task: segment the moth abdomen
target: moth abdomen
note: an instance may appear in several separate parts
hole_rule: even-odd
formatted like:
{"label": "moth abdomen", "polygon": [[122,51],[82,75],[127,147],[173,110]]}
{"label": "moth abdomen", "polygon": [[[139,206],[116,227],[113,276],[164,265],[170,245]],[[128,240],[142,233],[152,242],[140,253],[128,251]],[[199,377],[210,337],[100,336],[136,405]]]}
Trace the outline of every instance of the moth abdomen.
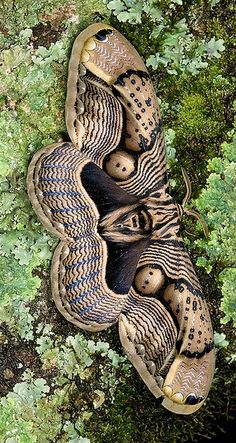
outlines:
{"label": "moth abdomen", "polygon": [[134,242],[150,237],[152,228],[152,223],[150,218],[145,208],[136,203],[132,206],[127,206],[119,208],[116,210],[107,214],[107,215],[100,220],[98,228],[100,233],[102,237],[109,241],[113,241],[119,243],[129,243]]}

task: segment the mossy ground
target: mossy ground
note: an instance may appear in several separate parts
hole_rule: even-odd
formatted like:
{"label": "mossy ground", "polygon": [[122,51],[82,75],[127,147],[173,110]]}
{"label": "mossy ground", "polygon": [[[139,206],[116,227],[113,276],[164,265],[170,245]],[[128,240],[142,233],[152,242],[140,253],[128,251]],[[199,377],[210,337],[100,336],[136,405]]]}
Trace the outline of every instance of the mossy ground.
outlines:
{"label": "mossy ground", "polygon": [[[235,331],[231,323],[224,325],[219,322],[223,315],[220,309],[222,295],[217,274],[221,273],[225,290],[223,308],[228,320],[232,318],[235,301],[233,277],[235,268],[235,243],[232,233],[232,222],[235,218],[235,208],[230,190],[236,180],[235,157],[235,146],[232,141],[234,88],[233,73],[234,22],[232,1],[170,2],[132,1],[134,10],[125,9],[122,24],[112,12],[125,5],[124,1],[107,2],[110,10],[102,0],[77,1],[18,1],[4,0],[0,7],[1,80],[0,89],[0,185],[1,189],[0,240],[0,316],[1,322],[0,386],[2,398],[0,409],[0,441],[8,443],[57,442],[103,443],[113,441],[120,443],[156,443],[200,441],[222,435],[234,416],[236,400],[234,368],[236,356]],[[157,8],[161,8],[168,33],[176,20],[186,19],[189,31],[183,36],[190,45],[187,33],[192,33],[194,40],[224,39],[225,50],[208,61],[208,66],[202,67],[196,75],[181,70],[188,43],[184,45],[182,62],[171,60],[178,72],[173,76],[163,64],[151,72],[154,84],[161,101],[162,114],[167,137],[173,194],[180,202],[185,192],[179,166],[184,166],[190,176],[197,205],[210,225],[210,240],[204,240],[199,226],[191,220],[184,219],[185,236],[194,260],[200,257],[199,277],[208,299],[215,332],[226,334],[227,341],[223,340],[218,351],[216,373],[209,397],[198,413],[188,417],[176,416],[163,409],[146,388],[123,354],[115,327],[107,332],[92,334],[79,331],[60,316],[51,299],[49,280],[50,261],[56,242],[40,225],[28,201],[25,184],[28,163],[34,152],[43,146],[61,139],[68,139],[64,122],[64,104],[66,89],[67,65],[72,44],[76,35],[90,23],[102,21],[111,23],[127,36],[145,59],[157,51],[165,55],[165,35],[156,40],[149,35],[161,22],[156,23]],[[143,25],[129,24],[131,15],[134,22],[140,19]],[[220,216],[217,212],[220,203],[224,202]],[[224,149],[220,148],[223,142],[227,142]]]}

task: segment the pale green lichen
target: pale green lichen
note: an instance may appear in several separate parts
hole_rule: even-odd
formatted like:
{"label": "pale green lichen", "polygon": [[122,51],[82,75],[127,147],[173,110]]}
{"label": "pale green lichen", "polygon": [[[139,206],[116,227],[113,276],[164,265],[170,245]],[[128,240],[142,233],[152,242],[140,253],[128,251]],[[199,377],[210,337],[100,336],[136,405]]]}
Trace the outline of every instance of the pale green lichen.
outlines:
{"label": "pale green lichen", "polygon": [[158,2],[151,0],[141,1],[111,0],[113,1],[105,0],[107,6],[115,15],[119,21],[134,24],[138,24],[148,19],[149,29],[149,38],[160,51],[150,55],[147,59],[147,66],[151,67],[156,70],[163,65],[169,74],[176,75],[180,72],[195,75],[202,69],[207,67],[210,60],[214,58],[221,58],[221,52],[225,50],[224,44],[224,40],[213,37],[209,40],[196,38],[190,30],[187,22],[185,18],[173,20],[173,13],[177,12],[177,6],[183,6],[182,1]]}
{"label": "pale green lichen", "polygon": [[[86,340],[80,333],[74,336],[67,337],[65,344],[61,344],[63,338],[55,336],[50,325],[45,325],[44,332],[51,335],[43,335],[37,341],[37,352],[41,355],[44,369],[56,369],[56,375],[50,389],[44,378],[35,378],[34,374],[28,370],[22,375],[23,382],[16,384],[11,392],[0,401],[0,416],[1,420],[0,429],[2,438],[6,441],[11,438],[18,442],[47,442],[55,439],[59,442],[67,441],[71,442],[80,441],[81,436],[84,436],[86,423],[92,416],[95,411],[100,408],[107,399],[113,400],[122,373],[124,378],[129,375],[129,364],[121,365],[126,359],[111,349],[108,343],[100,341]],[[75,401],[76,410],[73,414],[74,420],[70,421],[70,401]],[[86,385],[86,392],[81,394],[80,383]],[[102,359],[98,367],[96,360],[100,355]],[[98,381],[95,375],[99,368],[100,376]],[[54,348],[54,340],[58,346]],[[64,413],[59,412],[64,408]]]}
{"label": "pale green lichen", "polygon": [[219,280],[222,286],[222,294],[223,296],[220,307],[226,316],[221,321],[225,323],[232,319],[236,327],[236,299],[235,295],[236,287],[235,281],[236,273],[236,241],[235,237],[236,205],[235,195],[236,177],[236,137],[234,132],[232,142],[222,144],[222,158],[214,158],[208,162],[208,169],[210,172],[206,187],[201,193],[199,197],[196,201],[196,205],[198,209],[205,217],[209,225],[210,231],[209,240],[198,240],[197,245],[206,251],[207,257],[199,257],[197,263],[204,268],[210,273],[216,261],[218,261],[219,275]]}

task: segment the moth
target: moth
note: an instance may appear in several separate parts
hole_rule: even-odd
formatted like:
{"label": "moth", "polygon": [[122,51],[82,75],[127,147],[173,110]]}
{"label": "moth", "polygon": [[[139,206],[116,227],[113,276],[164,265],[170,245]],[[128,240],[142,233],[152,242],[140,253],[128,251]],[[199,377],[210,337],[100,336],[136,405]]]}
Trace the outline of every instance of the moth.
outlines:
{"label": "moth", "polygon": [[118,323],[120,339],[127,356],[155,397],[163,397],[163,406],[174,413],[190,414],[199,409],[208,395],[214,372],[215,357],[212,326],[206,302],[200,285],[181,235],[181,217],[184,209],[175,202],[169,193],[163,131],[157,99],[146,67],[136,50],[117,30],[107,24],[93,24],[83,31],[75,40],[69,64],[67,95],[65,109],[66,123],[71,142],[59,142],[44,148],[35,154],[29,166],[27,181],[29,197],[40,221],[61,240],[54,253],[51,269],[51,287],[56,306],[66,319],[81,328],[90,331],[100,331]]}

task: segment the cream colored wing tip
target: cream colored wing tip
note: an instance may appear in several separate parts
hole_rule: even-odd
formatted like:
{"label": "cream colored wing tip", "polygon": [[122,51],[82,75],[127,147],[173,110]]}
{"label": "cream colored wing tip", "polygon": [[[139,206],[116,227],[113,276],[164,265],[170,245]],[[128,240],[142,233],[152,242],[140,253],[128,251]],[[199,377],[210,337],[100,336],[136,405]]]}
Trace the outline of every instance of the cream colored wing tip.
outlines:
{"label": "cream colored wing tip", "polygon": [[195,405],[182,404],[178,404],[174,402],[170,399],[166,397],[165,397],[162,402],[162,406],[164,407],[171,412],[178,414],[185,415],[189,415],[195,412],[202,406],[203,402],[199,403]]}
{"label": "cream colored wing tip", "polygon": [[204,401],[194,405],[186,404],[180,404],[173,401],[170,398],[166,397],[164,393],[158,385],[155,379],[149,372],[143,359],[138,355],[134,344],[132,340],[132,335],[136,333],[132,333],[132,329],[129,330],[125,328],[129,325],[124,314],[120,314],[119,321],[119,325],[120,339],[123,347],[129,359],[145,383],[146,385],[156,398],[164,397],[162,402],[162,406],[168,410],[173,413],[184,415],[189,415],[197,411],[202,405]]}

